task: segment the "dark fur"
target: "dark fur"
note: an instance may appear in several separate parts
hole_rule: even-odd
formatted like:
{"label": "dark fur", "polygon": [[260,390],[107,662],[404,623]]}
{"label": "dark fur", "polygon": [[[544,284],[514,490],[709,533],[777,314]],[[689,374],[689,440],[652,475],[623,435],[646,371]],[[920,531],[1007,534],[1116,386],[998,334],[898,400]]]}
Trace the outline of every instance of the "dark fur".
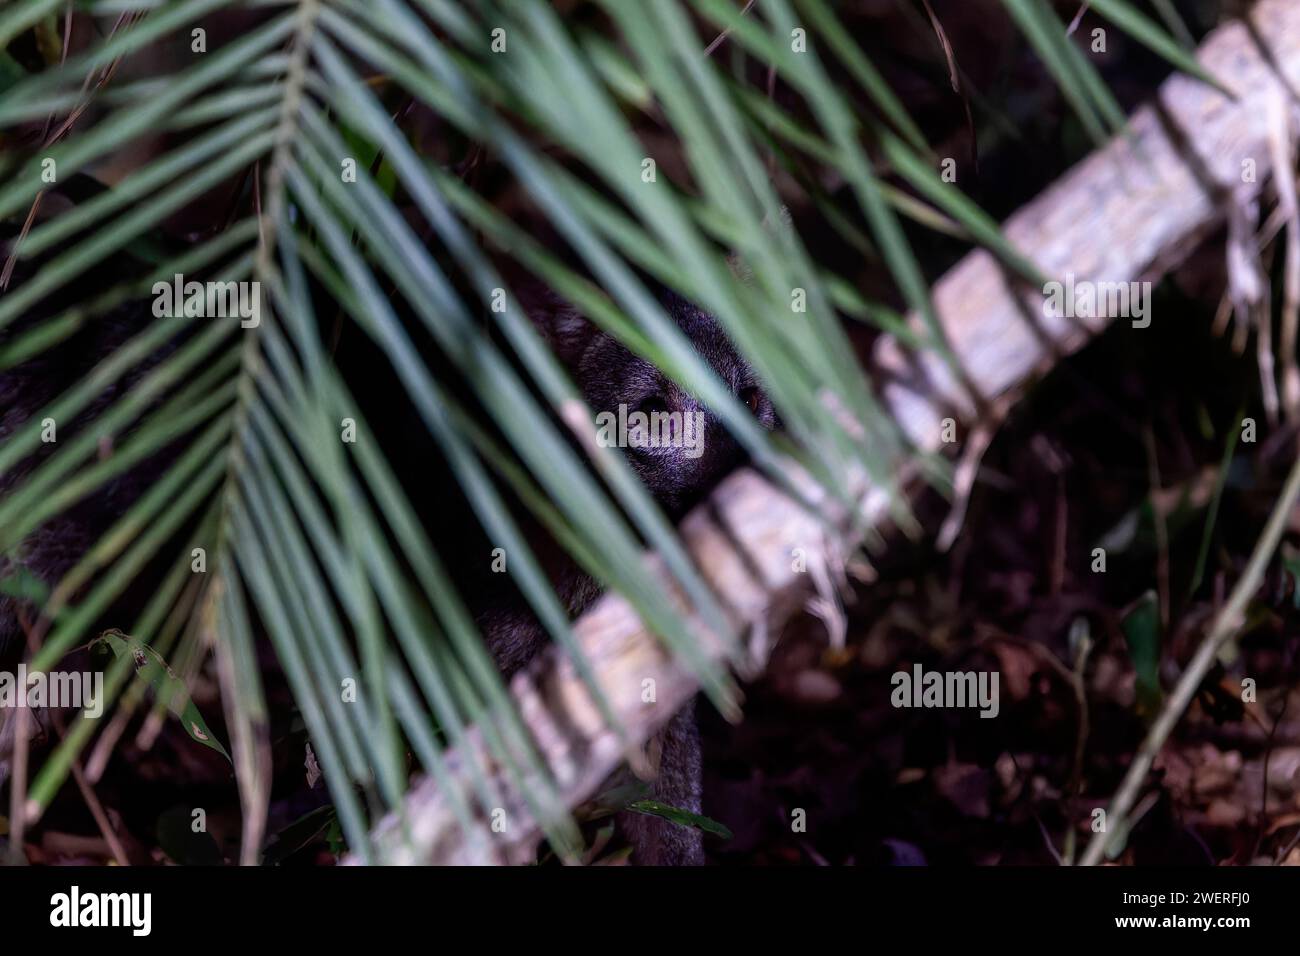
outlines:
{"label": "dark fur", "polygon": [[[692,459],[680,448],[629,449],[629,460],[645,485],[670,514],[677,514],[730,470],[740,458],[740,449],[715,414],[651,363],[635,355],[613,337],[597,331],[571,309],[553,303],[535,315],[556,352],[568,367],[593,412],[617,412],[620,402],[635,410],[649,402],[668,412],[703,413],[705,425],[703,455]],[[751,367],[741,359],[715,319],[678,296],[669,294],[663,298],[666,311],[727,387],[739,397],[752,393],[758,407],[753,411],[761,425],[771,429],[776,423],[776,415]]]}
{"label": "dark fur", "polygon": [[[144,327],[148,311],[132,306],[120,308],[94,321],[55,350],[0,373],[0,443],[86,375],[96,365]],[[156,462],[153,467],[139,468],[113,479],[91,497],[79,503],[29,536],[16,556],[19,563],[50,585],[57,583],[95,541],[135,501],[144,480],[159,469]],[[66,442],[84,425],[131,389],[154,363],[148,361],[105,389],[87,408],[71,420],[57,422],[59,442]],[[16,599],[0,593],[0,666],[12,666],[21,655],[25,641],[19,626]],[[41,445],[36,452],[7,474],[0,475],[0,498],[22,481],[56,446]],[[0,345],[13,341],[33,322],[29,320],[0,332]],[[8,573],[8,559],[0,554],[0,577]]]}
{"label": "dark fur", "polygon": [[[125,306],[96,319],[54,350],[0,373],[0,444],[80,380],[102,360],[144,327],[149,311],[135,306]],[[55,585],[126,510],[162,465],[161,458],[111,480],[90,497],[79,502],[29,535],[14,555],[0,554],[0,579],[12,575],[17,564],[48,585]],[[11,671],[26,654],[26,637],[20,622],[21,601],[0,592],[0,669]],[[130,390],[156,361],[156,357],[107,387],[84,411],[57,424],[59,442],[66,442],[104,409]],[[40,444],[36,451],[0,478],[0,500],[20,483],[54,448]],[[16,725],[13,711],[0,711],[0,789],[8,779]],[[38,316],[31,316],[0,332],[0,345],[8,344],[33,325]],[[38,738],[49,733],[47,712],[33,709],[28,732]],[[27,607],[29,620],[35,617],[34,609]]]}
{"label": "dark fur", "polygon": [[[594,328],[573,309],[544,292],[525,303],[532,318],[570,372],[593,414],[616,412],[621,402],[634,410],[649,403],[662,410],[704,414],[705,430],[702,455],[692,458],[678,447],[626,449],[631,466],[670,517],[677,517],[742,460],[741,449],[711,411],[651,363],[635,355],[614,338]],[[715,319],[676,295],[665,295],[664,307],[698,352],[736,396],[753,401],[755,418],[766,428],[776,427],[778,417],[751,368],[741,359]],[[701,812],[701,756],[693,701],[671,720],[659,736],[659,767],[653,786],[653,799],[694,813]],[[700,831],[637,813],[622,813],[618,823],[634,848],[633,861],[644,865],[699,865],[705,861]],[[479,619],[500,667],[508,675],[530,660],[546,642],[541,626],[523,604],[499,605]],[[579,615],[600,593],[597,584],[566,558],[552,553],[552,580],[571,615]]]}

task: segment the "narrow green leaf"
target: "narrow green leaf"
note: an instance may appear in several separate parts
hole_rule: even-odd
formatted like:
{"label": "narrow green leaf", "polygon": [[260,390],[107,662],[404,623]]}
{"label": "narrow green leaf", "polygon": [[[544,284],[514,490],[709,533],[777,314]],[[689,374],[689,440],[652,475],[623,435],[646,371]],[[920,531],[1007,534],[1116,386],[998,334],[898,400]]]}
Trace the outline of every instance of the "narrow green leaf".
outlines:
{"label": "narrow green leaf", "polygon": [[1157,597],[1153,591],[1148,591],[1126,612],[1122,620],[1122,627],[1136,674],[1137,708],[1139,714],[1148,718],[1153,717],[1158,713],[1163,694],[1159,680],[1159,664],[1161,643],[1159,609]]}
{"label": "narrow green leaf", "polygon": [[1236,94],[1205,69],[1197,60],[1194,54],[1178,44],[1168,33],[1133,6],[1128,0],[1093,0],[1092,6],[1100,14],[1110,20],[1135,39],[1169,62],[1175,68],[1201,80],[1221,92],[1230,99],[1236,100]]}
{"label": "narrow green leaf", "polygon": [[216,751],[233,763],[229,753],[212,732],[190,696],[187,685],[175,674],[167,663],[152,647],[116,629],[109,629],[89,645],[92,649],[99,645],[105,646],[118,658],[129,658],[138,674],[146,680],[160,701],[164,702],[192,739]]}
{"label": "narrow green leaf", "polygon": [[627,809],[634,812],[659,817],[675,824],[700,830],[720,837],[725,840],[732,840],[733,834],[728,828],[709,817],[646,798],[630,804]]}

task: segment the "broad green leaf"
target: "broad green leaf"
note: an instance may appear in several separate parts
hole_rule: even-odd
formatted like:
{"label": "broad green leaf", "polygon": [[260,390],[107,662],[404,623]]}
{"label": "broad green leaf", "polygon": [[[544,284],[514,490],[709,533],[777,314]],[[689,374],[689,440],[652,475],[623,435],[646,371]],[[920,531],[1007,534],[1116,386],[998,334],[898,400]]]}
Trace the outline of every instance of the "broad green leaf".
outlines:
{"label": "broad green leaf", "polygon": [[99,645],[105,646],[118,658],[129,658],[138,674],[143,676],[159,699],[164,702],[192,739],[216,751],[230,761],[229,753],[211,731],[190,696],[186,683],[172,671],[169,665],[152,647],[116,629],[111,629],[104,632],[90,645],[92,649]]}

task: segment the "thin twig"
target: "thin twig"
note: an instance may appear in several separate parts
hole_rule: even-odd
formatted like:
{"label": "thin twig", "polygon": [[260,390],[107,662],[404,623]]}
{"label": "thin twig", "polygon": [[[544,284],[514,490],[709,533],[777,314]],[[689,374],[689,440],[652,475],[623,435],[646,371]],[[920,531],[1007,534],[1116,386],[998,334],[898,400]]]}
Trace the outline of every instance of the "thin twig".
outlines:
{"label": "thin twig", "polygon": [[959,98],[963,106],[967,131],[971,141],[970,148],[973,169],[977,176],[979,171],[979,155],[977,135],[969,99],[962,87],[960,79],[960,71],[956,61],[952,45],[940,21],[928,0],[921,0],[931,25],[939,41],[947,64],[951,88]]}
{"label": "thin twig", "polygon": [[[28,755],[28,730],[25,724],[30,718],[28,707],[22,706],[17,709],[17,715],[22,715],[16,727],[20,740],[15,743],[14,775],[11,784],[11,824],[14,841],[11,845],[11,856],[15,853],[22,857],[22,835],[29,817],[33,817],[27,806],[26,791],[26,775]],[[118,865],[127,866],[130,862],[123,845],[87,778],[80,758],[73,758],[70,767],[73,777],[86,805]],[[23,614],[20,623],[26,635],[29,654],[33,656],[39,651],[39,640]],[[50,721],[61,741],[66,738],[66,728],[56,708],[51,706],[48,711]]]}
{"label": "thin twig", "polygon": [[25,808],[26,798],[29,725],[30,716],[28,707],[18,706],[9,719],[15,721],[15,731],[10,784],[10,810],[9,865],[20,865],[26,862],[23,845],[26,817]]}
{"label": "thin twig", "polygon": [[997,433],[999,427],[1014,403],[1011,395],[1005,395],[987,407],[985,417],[973,428],[962,450],[961,456],[953,475],[953,501],[951,510],[942,525],[936,540],[936,548],[943,553],[949,550],[963,527],[965,516],[984,455]]}
{"label": "thin twig", "polygon": [[[60,64],[61,68],[66,62],[71,36],[73,6],[70,0],[65,9],[64,28],[60,53]],[[56,114],[52,111],[47,117],[41,136],[42,141],[47,139]]]}
{"label": "thin twig", "polygon": [[1078,712],[1075,747],[1071,772],[1066,785],[1066,796],[1072,800],[1077,796],[1082,786],[1086,748],[1090,732],[1090,721],[1085,678],[1085,672],[1088,658],[1093,646],[1093,642],[1089,633],[1085,630],[1080,639],[1071,676],[1071,684]]}
{"label": "thin twig", "polygon": [[[80,759],[74,759],[70,767],[73,777],[85,803],[110,849],[117,864],[121,866],[129,866],[130,862],[123,844],[86,777]],[[56,724],[61,740],[65,735],[65,730],[56,718]]]}
{"label": "thin twig", "polygon": [[[120,55],[102,69],[93,89],[87,94],[94,72],[88,73],[83,81],[82,90],[83,99],[52,134],[44,136],[42,148],[47,148],[63,138],[89,106],[95,94],[112,79],[122,59]],[[18,255],[18,250],[33,226],[46,191],[42,189],[35,196],[23,226],[10,247],[9,254],[0,275],[0,291],[7,289],[12,278]],[[148,12],[131,12],[121,14],[109,35],[110,40],[124,25],[128,27],[146,16]],[[46,124],[47,131],[53,117],[51,115]],[[63,53],[66,57],[66,42]]]}
{"label": "thin twig", "polygon": [[1067,37],[1073,35],[1076,31],[1082,19],[1089,9],[1090,4],[1089,0],[1085,0],[1067,28],[1066,33]]}
{"label": "thin twig", "polygon": [[[703,56],[707,58],[727,39],[731,32],[730,28],[726,28],[704,49]],[[754,4],[756,0],[747,0],[746,4],[740,12],[739,16],[743,17],[747,14]]]}
{"label": "thin twig", "polygon": [[1161,632],[1168,633],[1171,611],[1169,541],[1168,528],[1164,510],[1156,502],[1162,484],[1154,435],[1149,419],[1144,425],[1144,443],[1147,456],[1148,472],[1153,522],[1156,540],[1158,601]]}

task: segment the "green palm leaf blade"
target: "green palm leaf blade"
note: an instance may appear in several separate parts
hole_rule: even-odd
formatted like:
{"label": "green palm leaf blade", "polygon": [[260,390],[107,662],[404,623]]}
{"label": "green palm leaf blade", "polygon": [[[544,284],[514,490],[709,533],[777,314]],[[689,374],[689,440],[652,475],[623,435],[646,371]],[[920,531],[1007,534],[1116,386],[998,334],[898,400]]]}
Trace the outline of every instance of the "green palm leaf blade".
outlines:
{"label": "green palm leaf blade", "polygon": [[[232,761],[244,816],[241,863],[261,861],[269,799],[269,677],[258,669],[259,642],[270,646],[302,717],[349,850],[364,862],[381,859],[370,833],[387,816],[401,829],[412,769],[429,773],[445,794],[473,860],[496,856],[488,815],[515,793],[564,858],[581,858],[558,771],[546,764],[451,573],[457,556],[423,526],[387,449],[377,441],[342,444],[336,425],[345,416],[372,435],[357,407],[360,389],[331,352],[318,295],[373,343],[488,534],[510,550],[514,580],[621,740],[613,706],[513,508],[517,500],[603,585],[623,594],[672,656],[730,717],[739,713],[729,670],[702,649],[702,631],[735,656],[741,646],[727,610],[619,449],[576,447],[570,433],[591,411],[520,308],[489,314],[507,259],[548,285],[710,407],[772,479],[801,464],[847,506],[853,478],[864,472],[887,489],[906,449],[854,357],[841,312],[893,331],[916,347],[945,351],[923,272],[899,216],[983,244],[1029,278],[1037,273],[979,208],[937,181],[917,121],[821,0],[763,2],[747,13],[719,0],[595,3],[609,35],[571,24],[547,4],[453,4],[442,0],[90,3],[93,14],[143,12],[125,27],[29,77],[0,64],[0,121],[6,130],[95,105],[48,147],[0,154],[0,215],[15,235],[36,200],[148,140],[150,159],[93,195],[36,221],[13,251],[25,275],[0,296],[0,374],[44,358],[176,274],[261,283],[266,306],[259,326],[158,315],[0,442],[0,553],[19,554],[26,538],[155,458],[166,465],[59,582],[0,579],[41,610],[38,670],[95,638],[112,649],[105,692],[128,712],[154,695],[196,740]],[[921,332],[818,263],[789,221],[767,159],[796,171],[834,171],[864,225],[841,214],[835,228],[887,272],[903,304],[927,321]],[[787,426],[780,442],[767,436],[655,299],[654,281],[673,287],[712,312],[765,383]],[[553,223],[563,249],[548,248],[447,165],[422,154],[394,103],[430,112],[448,133],[490,153],[528,203]],[[1122,121],[1110,93],[1041,0],[1003,0],[1091,134],[1102,139]],[[87,93],[87,78],[226,12],[254,8],[249,27],[178,69],[133,71]],[[700,22],[731,28],[733,53],[774,67],[802,102],[796,111],[744,87],[703,51]],[[1124,0],[1093,0],[1095,10],[1175,65],[1210,82],[1176,40]],[[35,771],[27,797],[37,811],[49,804],[97,733],[80,721]],[[219,742],[177,678],[212,650],[231,745]],[[652,117],[682,146],[682,173],[643,182],[638,123]],[[182,242],[161,242],[172,219],[222,189],[232,195],[230,216]],[[0,11],[0,50],[63,8],[62,0],[19,0]],[[150,582],[146,612],[114,631],[99,623],[125,593]],[[644,572],[644,550],[658,552],[685,601],[664,594]],[[465,379],[474,404],[462,400],[416,343],[427,343]],[[805,58],[786,49],[799,14],[820,47]],[[40,420],[77,422],[69,437],[44,450]],[[509,28],[511,55],[494,56],[484,38],[496,23]],[[376,167],[344,183],[338,163],[355,152]],[[636,808],[701,827],[712,822],[654,803]],[[92,289],[90,271],[121,260],[133,268]],[[884,180],[876,163],[895,171],[920,200]],[[833,58],[852,81],[838,89],[825,68]],[[208,571],[190,570],[193,547],[208,551]],[[46,159],[58,168],[56,183],[41,178]],[[829,214],[838,195],[812,197]]]}

